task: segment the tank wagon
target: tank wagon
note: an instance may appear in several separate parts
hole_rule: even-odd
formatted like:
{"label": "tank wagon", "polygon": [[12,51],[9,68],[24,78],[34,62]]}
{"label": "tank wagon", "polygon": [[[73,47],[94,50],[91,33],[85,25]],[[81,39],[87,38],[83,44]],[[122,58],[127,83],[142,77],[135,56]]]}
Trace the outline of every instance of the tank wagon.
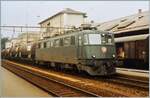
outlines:
{"label": "tank wagon", "polygon": [[27,58],[34,61],[37,64],[43,63],[47,64],[52,67],[63,70],[65,68],[74,70],[83,71],[84,71],[91,75],[111,75],[116,73],[115,64],[115,55],[116,57],[115,48],[114,37],[113,33],[96,30],[83,30],[79,31],[76,31],[71,33],[67,33],[62,35],[56,36],[38,41],[29,45],[23,46],[25,48],[19,48],[19,54],[21,54],[16,56],[19,58]]}

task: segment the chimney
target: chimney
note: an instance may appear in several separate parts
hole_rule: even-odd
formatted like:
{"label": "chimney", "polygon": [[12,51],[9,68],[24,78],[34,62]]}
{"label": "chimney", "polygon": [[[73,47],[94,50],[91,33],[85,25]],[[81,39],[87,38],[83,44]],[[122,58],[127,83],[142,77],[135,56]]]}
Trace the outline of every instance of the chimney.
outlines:
{"label": "chimney", "polygon": [[93,25],[94,21],[92,19],[90,23],[92,23]]}
{"label": "chimney", "polygon": [[140,19],[144,16],[140,13],[142,13],[142,9],[138,9],[138,15],[139,13],[138,18],[139,19]]}
{"label": "chimney", "polygon": [[141,14],[142,13],[142,9],[138,9],[138,13]]}

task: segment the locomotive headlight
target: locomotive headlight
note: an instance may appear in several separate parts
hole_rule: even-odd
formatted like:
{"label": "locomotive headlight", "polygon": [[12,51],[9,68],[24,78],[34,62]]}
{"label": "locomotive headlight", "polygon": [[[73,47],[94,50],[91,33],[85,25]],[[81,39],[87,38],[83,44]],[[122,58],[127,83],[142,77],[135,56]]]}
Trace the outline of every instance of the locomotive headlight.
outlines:
{"label": "locomotive headlight", "polygon": [[96,58],[96,56],[94,55],[92,55],[92,58]]}
{"label": "locomotive headlight", "polygon": [[111,55],[115,58],[115,54]]}
{"label": "locomotive headlight", "polygon": [[102,47],[101,50],[104,54],[105,53],[107,52],[107,48],[106,47]]}
{"label": "locomotive headlight", "polygon": [[106,34],[102,34],[103,38],[105,35]]}

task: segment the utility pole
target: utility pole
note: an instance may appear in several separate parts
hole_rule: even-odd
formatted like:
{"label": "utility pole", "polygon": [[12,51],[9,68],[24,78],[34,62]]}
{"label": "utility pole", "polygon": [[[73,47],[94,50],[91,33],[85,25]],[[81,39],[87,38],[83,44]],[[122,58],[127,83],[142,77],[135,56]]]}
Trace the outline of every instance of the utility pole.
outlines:
{"label": "utility pole", "polygon": [[28,25],[26,23],[26,27],[27,35],[27,44],[28,42]]}
{"label": "utility pole", "polygon": [[27,6],[26,9],[27,7],[26,12],[26,28],[27,40],[27,45],[28,43],[28,6],[26,5]]}

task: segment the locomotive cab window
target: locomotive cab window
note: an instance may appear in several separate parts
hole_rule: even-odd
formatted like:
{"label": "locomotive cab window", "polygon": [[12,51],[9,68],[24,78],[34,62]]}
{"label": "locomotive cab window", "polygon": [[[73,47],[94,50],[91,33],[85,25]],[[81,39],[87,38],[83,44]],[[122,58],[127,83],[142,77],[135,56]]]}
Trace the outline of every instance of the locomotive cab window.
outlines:
{"label": "locomotive cab window", "polygon": [[102,36],[102,43],[105,44],[112,45],[113,43],[113,35],[111,34],[104,34],[100,35]]}
{"label": "locomotive cab window", "polygon": [[112,44],[112,35],[108,35],[107,38],[107,42],[108,44]]}
{"label": "locomotive cab window", "polygon": [[101,38],[100,34],[89,34],[89,44],[101,44]]}
{"label": "locomotive cab window", "polygon": [[101,43],[101,35],[99,34],[85,34],[84,37],[84,45],[88,45],[86,44],[93,45],[100,45]]}

